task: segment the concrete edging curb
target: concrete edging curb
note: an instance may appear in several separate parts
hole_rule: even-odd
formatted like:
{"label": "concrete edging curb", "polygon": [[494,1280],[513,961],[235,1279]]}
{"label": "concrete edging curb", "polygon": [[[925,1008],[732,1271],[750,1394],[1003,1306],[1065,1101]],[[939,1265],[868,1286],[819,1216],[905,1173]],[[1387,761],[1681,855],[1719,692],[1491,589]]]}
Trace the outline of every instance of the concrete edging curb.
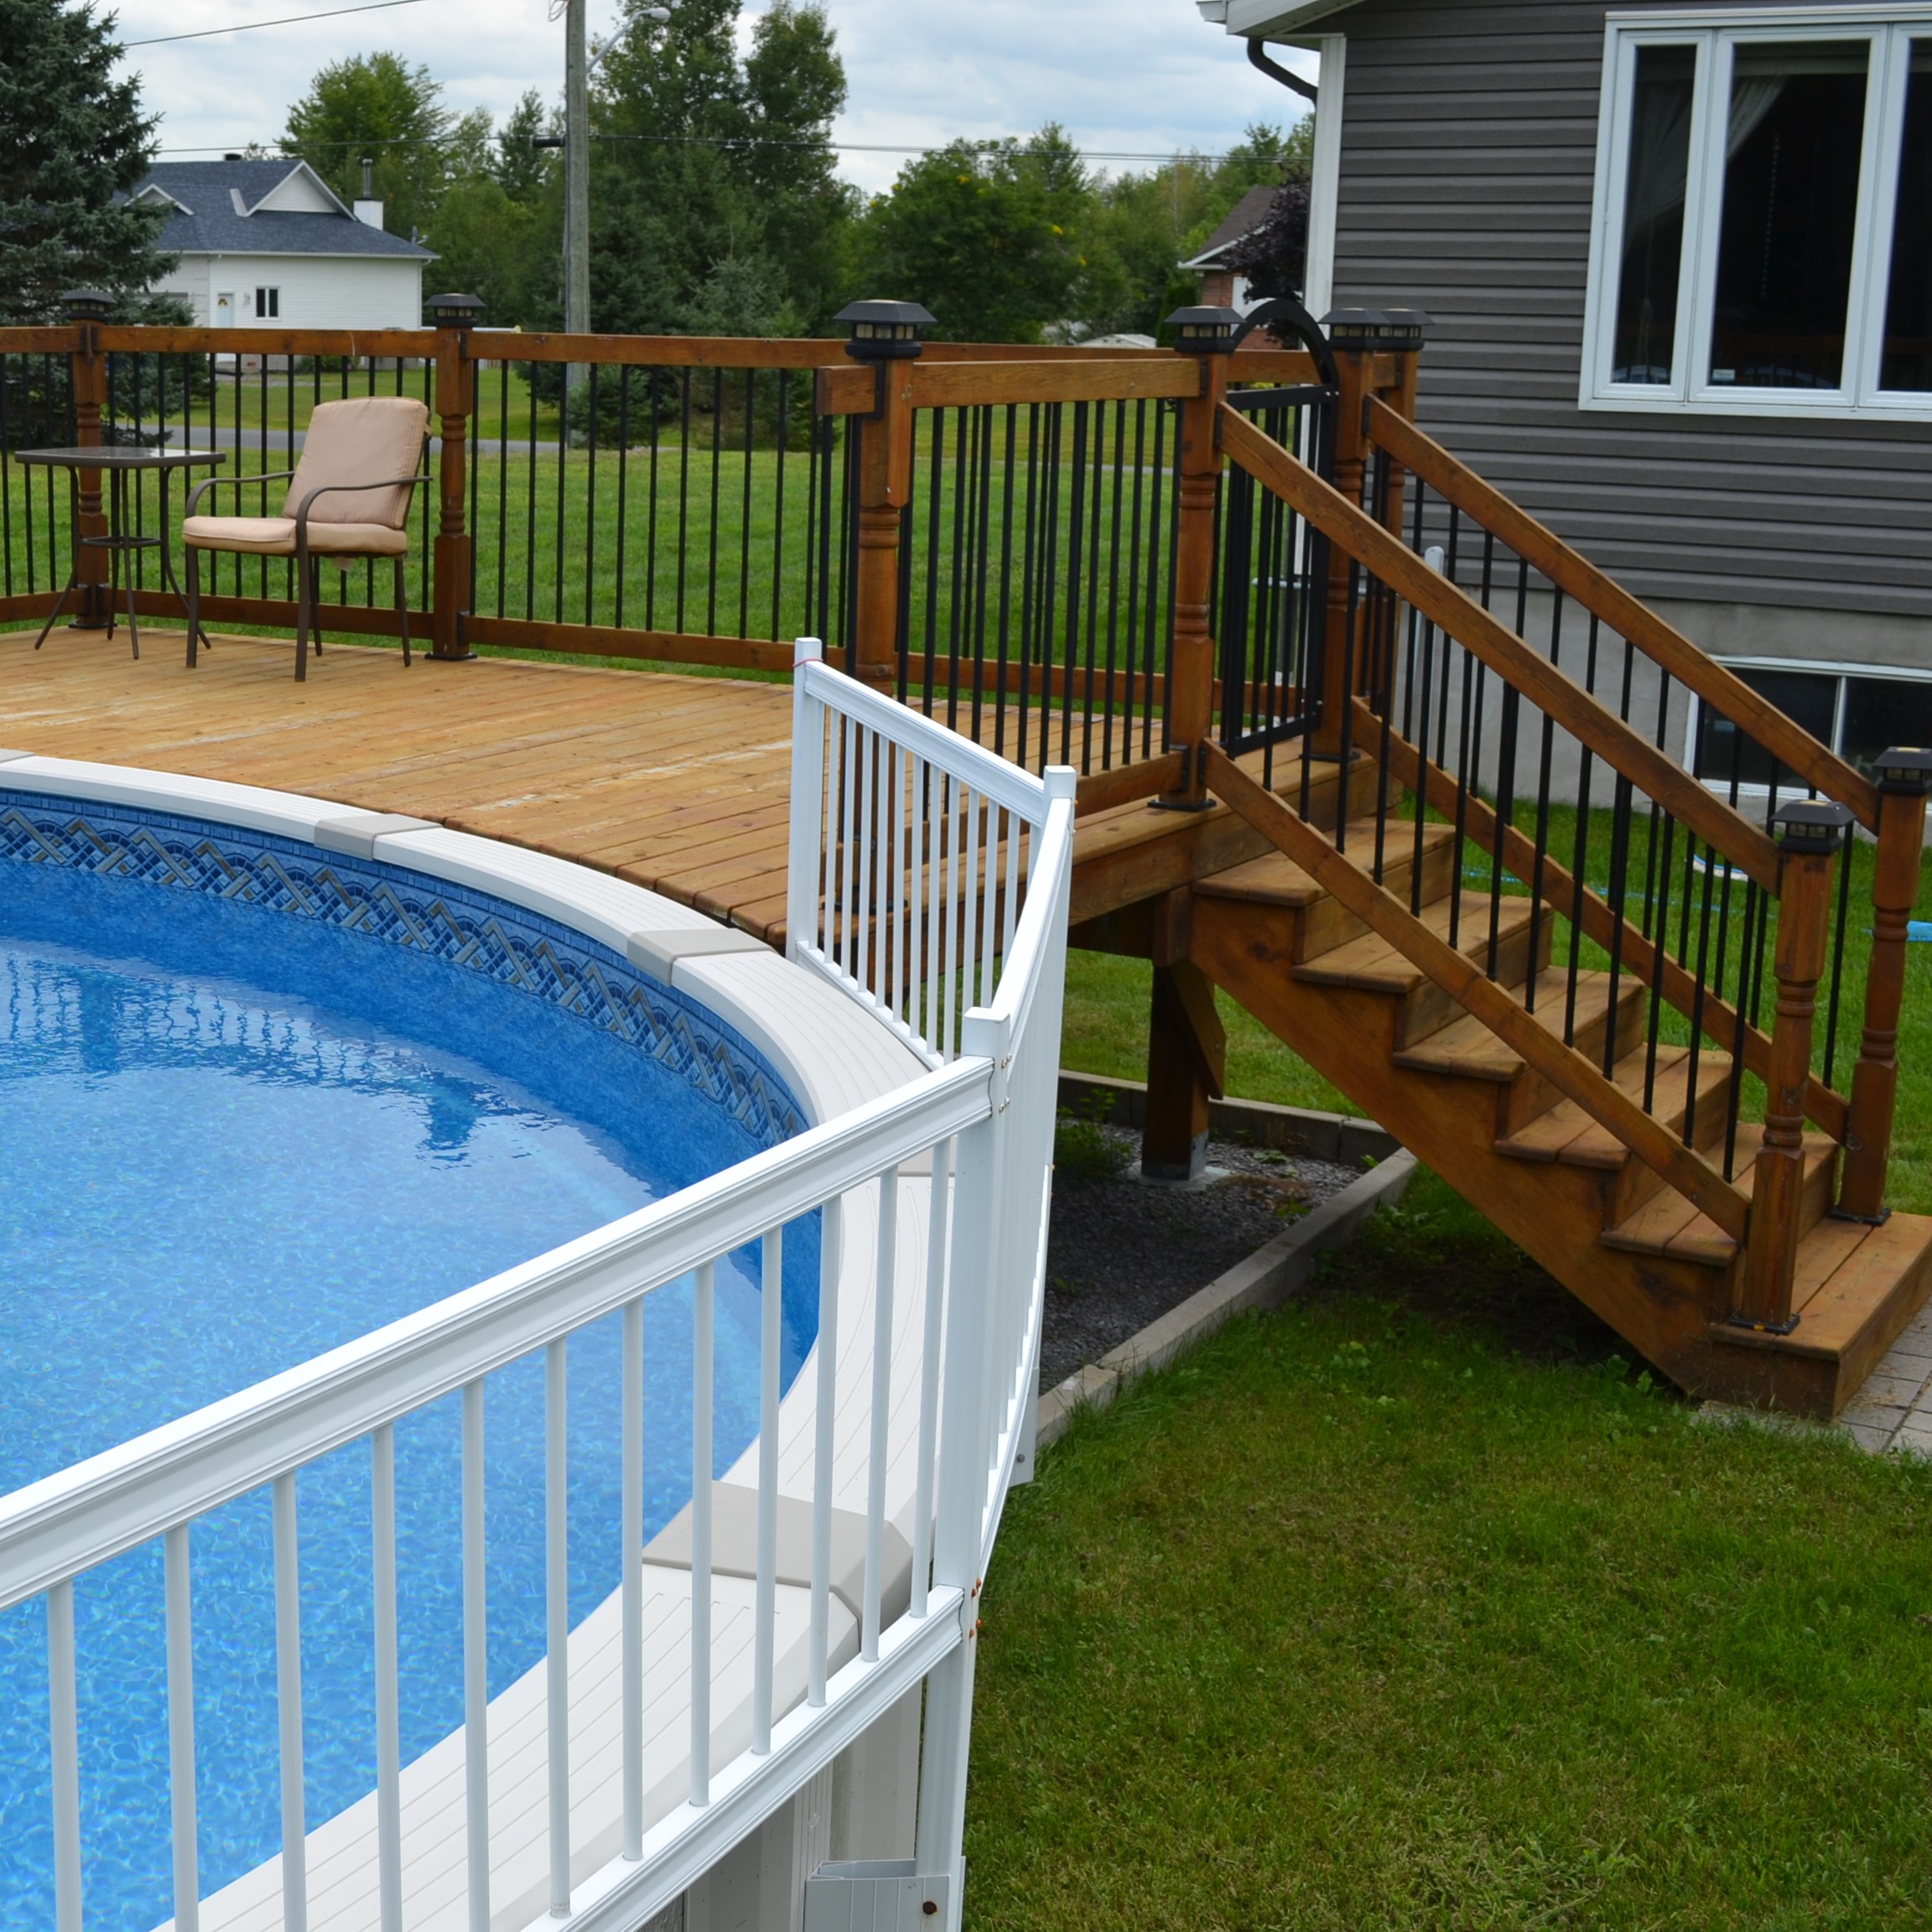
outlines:
{"label": "concrete edging curb", "polygon": [[1241,1312],[1277,1306],[1305,1284],[1319,1254],[1348,1244],[1374,1211],[1400,1200],[1418,1166],[1415,1155],[1400,1150],[1260,1249],[1107,1353],[1098,1363],[1087,1365],[1037,1399],[1036,1442],[1044,1447],[1065,1434],[1077,1410],[1104,1408],[1142,1376],[1167,1364]]}
{"label": "concrete edging curb", "polygon": [[[1400,1145],[1394,1136],[1372,1121],[1355,1117],[1245,1099],[1216,1098],[1209,1101],[1210,1134],[1343,1165],[1355,1165],[1365,1158],[1382,1161],[1397,1151]],[[1110,1102],[1107,1124],[1132,1130],[1144,1126],[1146,1089],[1144,1083],[1062,1070],[1059,1075],[1059,1107],[1072,1111],[1094,1095],[1105,1095]]]}

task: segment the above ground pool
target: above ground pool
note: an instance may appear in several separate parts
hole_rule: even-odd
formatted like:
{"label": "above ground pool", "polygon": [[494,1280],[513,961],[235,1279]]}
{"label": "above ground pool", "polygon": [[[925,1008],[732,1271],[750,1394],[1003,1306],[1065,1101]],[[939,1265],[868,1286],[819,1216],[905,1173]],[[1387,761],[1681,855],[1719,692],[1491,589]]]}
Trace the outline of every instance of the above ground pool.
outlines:
{"label": "above ground pool", "polygon": [[[745,1158],[804,1124],[786,1083],[747,1039],[586,934],[467,886],[252,829],[89,800],[0,788],[0,1417],[2,1494],[377,1328]],[[76,1585],[87,1924],[143,1932],[170,1914],[160,1549],[148,1546],[84,1576]],[[210,1893],[279,1849],[270,1512],[263,1493],[198,1520],[192,1533],[202,1885]],[[306,1780],[311,1829],[374,1785],[368,1447],[358,1443],[302,1472],[299,1491]],[[454,1396],[396,1427],[404,1760],[456,1728],[462,1718],[459,1434]],[[490,1377],[486,1396],[491,1694],[504,1689],[543,1654],[542,1363],[530,1359]],[[44,1611],[38,1600],[0,1615],[0,1926],[52,1922]],[[619,1582],[618,1317],[574,1339],[569,1357],[572,1622]],[[673,1517],[690,1493],[689,1284],[652,1296],[647,1307],[647,1535]],[[751,1250],[718,1272],[716,1468],[722,1473],[755,1434],[761,1264]],[[816,1243],[787,1242],[785,1384],[813,1340]]]}

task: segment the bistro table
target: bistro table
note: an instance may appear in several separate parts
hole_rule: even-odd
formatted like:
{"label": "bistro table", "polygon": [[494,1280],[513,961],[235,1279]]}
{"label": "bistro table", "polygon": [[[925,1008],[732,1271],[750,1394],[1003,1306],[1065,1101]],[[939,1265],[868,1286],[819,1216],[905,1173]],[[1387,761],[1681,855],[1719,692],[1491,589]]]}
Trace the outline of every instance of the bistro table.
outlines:
{"label": "bistro table", "polygon": [[[78,533],[80,471],[106,472],[109,480],[109,528],[104,535],[76,535],[69,579],[34,647],[40,648],[74,590],[81,585],[79,566],[84,550],[106,551],[111,560],[106,632],[111,640],[115,623],[114,595],[122,575],[122,558],[126,558],[127,615],[134,658],[140,657],[134,604],[134,554],[149,547],[158,549],[162,584],[187,606],[169,563],[166,542],[169,476],[173,470],[225,464],[226,452],[107,444],[18,450],[13,459],[22,465],[40,465],[69,470],[74,527]],[[159,476],[159,536],[142,535],[128,529],[128,479],[152,470]]]}

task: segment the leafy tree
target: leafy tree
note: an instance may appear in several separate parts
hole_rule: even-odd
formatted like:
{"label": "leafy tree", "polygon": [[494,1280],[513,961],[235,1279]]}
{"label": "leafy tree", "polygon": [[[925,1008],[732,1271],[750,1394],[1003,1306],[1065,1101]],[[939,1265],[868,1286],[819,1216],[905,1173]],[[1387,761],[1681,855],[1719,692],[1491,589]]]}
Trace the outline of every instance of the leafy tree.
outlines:
{"label": "leafy tree", "polygon": [[1260,299],[1301,295],[1305,278],[1311,208],[1311,188],[1308,180],[1291,178],[1277,191],[1266,219],[1228,252],[1228,267],[1248,278],[1251,294]]}
{"label": "leafy tree", "polygon": [[1037,341],[1044,327],[1065,317],[1083,271],[1074,235],[1091,197],[1085,174],[1062,131],[1052,124],[1030,141],[957,142],[921,156],[901,170],[890,193],[874,200],[866,219],[867,293],[922,301],[932,311],[942,339]]}
{"label": "leafy tree", "polygon": [[474,149],[488,133],[486,117],[479,127],[474,117],[461,125],[442,103],[440,87],[423,66],[411,67],[392,52],[352,55],[318,72],[306,95],[290,107],[281,144],[284,153],[301,156],[345,201],[361,195],[361,161],[371,158],[373,192],[385,201],[385,226],[392,232],[412,236],[428,226],[452,171],[451,141],[460,134]]}
{"label": "leafy tree", "polygon": [[100,17],[88,0],[0,0],[0,323],[24,324],[60,319],[60,293],[80,283],[101,286],[122,296],[124,314],[145,319],[187,319],[175,307],[164,309],[142,293],[178,264],[157,246],[162,213],[116,200],[138,184],[148,164],[156,121],[143,111],[138,79],[114,76],[117,46],[112,16]]}
{"label": "leafy tree", "polygon": [[535,140],[551,133],[556,123],[532,89],[513,108],[501,132],[491,138],[486,115],[465,116],[449,146],[449,179],[423,236],[440,257],[433,273],[438,285],[475,293],[483,300],[485,319],[495,325],[514,325],[553,319],[559,281],[562,219],[561,173],[555,150],[536,148]]}
{"label": "leafy tree", "polygon": [[1085,264],[1079,319],[1093,334],[1130,331],[1158,335],[1166,314],[1198,299],[1198,283],[1178,265],[1198,252],[1208,236],[1250,187],[1307,180],[1311,161],[1312,117],[1306,117],[1288,131],[1261,124],[1249,127],[1241,142],[1218,161],[1187,154],[1147,173],[1124,174],[1098,184],[1081,240]]}

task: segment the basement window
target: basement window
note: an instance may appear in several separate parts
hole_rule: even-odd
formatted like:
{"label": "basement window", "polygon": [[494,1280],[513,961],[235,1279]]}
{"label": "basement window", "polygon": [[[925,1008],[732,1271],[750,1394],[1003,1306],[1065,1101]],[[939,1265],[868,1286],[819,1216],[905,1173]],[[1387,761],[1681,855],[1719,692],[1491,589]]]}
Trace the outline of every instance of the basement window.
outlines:
{"label": "basement window", "polygon": [[[1869,777],[1881,753],[1895,745],[1932,744],[1932,673],[1849,671],[1841,667],[1766,660],[1727,661],[1727,667],[1742,682]],[[1735,783],[1738,797],[1764,801],[1774,781],[1770,755],[1693,698],[1689,718],[1687,755],[1695,774],[1712,789],[1727,797]],[[1808,795],[1786,769],[1776,774],[1780,800]]]}
{"label": "basement window", "polygon": [[1763,415],[1932,417],[1932,17],[1902,8],[1816,7],[1610,15],[1607,34],[1586,328],[1583,407]]}

